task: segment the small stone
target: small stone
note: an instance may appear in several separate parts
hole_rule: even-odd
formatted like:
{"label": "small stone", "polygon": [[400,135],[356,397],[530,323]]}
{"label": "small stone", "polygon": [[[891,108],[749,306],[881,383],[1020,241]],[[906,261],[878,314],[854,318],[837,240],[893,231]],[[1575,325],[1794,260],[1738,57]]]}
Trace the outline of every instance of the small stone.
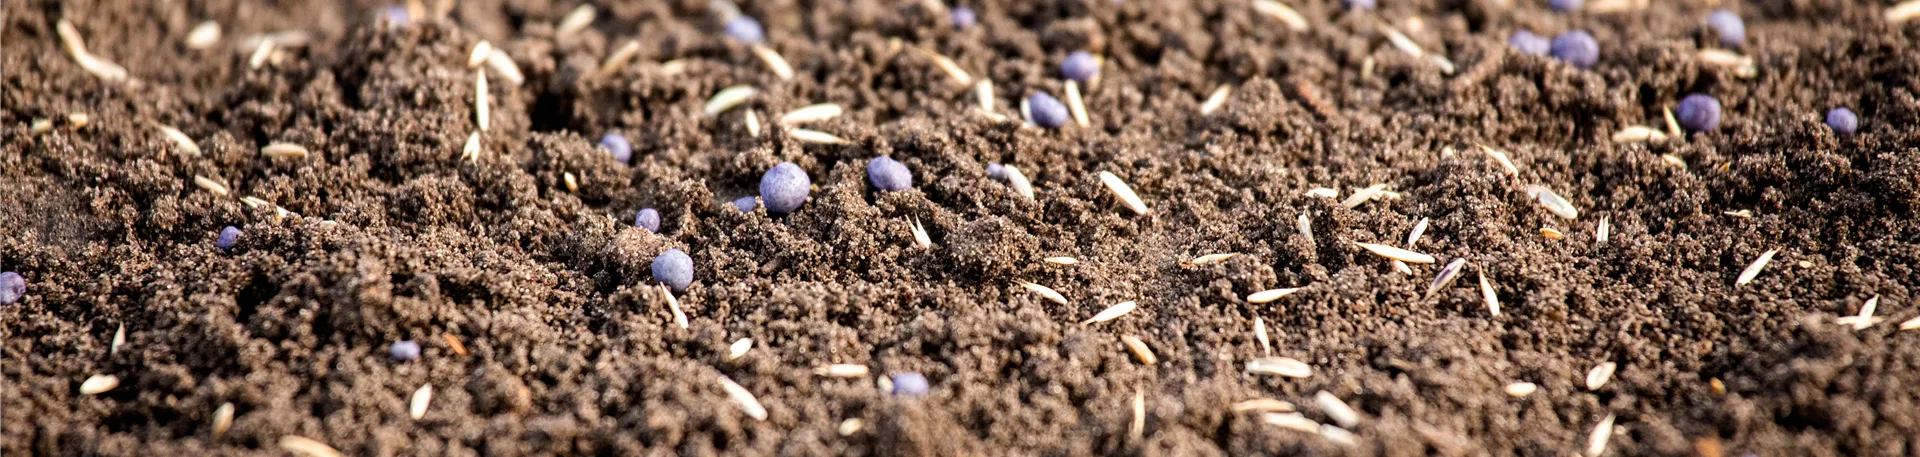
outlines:
{"label": "small stone", "polygon": [[23,277],[19,273],[10,271],[0,273],[0,305],[9,305],[18,301],[23,298],[26,292],[26,283]]}
{"label": "small stone", "polygon": [[1681,100],[1674,112],[1678,122],[1684,127],[1693,131],[1708,131],[1716,129],[1721,119],[1721,103],[1712,97],[1702,94],[1692,94]]}
{"label": "small stone", "polygon": [[1551,51],[1551,43],[1549,39],[1526,30],[1518,30],[1509,39],[1508,44],[1520,53],[1539,56],[1547,56]]}
{"label": "small stone", "polygon": [[1031,121],[1040,126],[1051,129],[1063,126],[1069,121],[1069,112],[1065,105],[1052,96],[1044,92],[1037,92],[1029,98]]}
{"label": "small stone", "polygon": [[1594,66],[1598,60],[1599,47],[1596,40],[1586,31],[1568,31],[1558,36],[1551,42],[1550,49],[1552,56],[1577,68],[1588,69]]}
{"label": "small stone", "polygon": [[922,397],[928,394],[930,388],[928,380],[921,374],[917,372],[904,372],[892,377],[892,394],[896,396]]}
{"label": "small stone", "polygon": [[1717,31],[1720,44],[1727,47],[1738,47],[1742,45],[1746,37],[1746,31],[1743,20],[1736,14],[1727,10],[1717,10],[1707,16],[1706,21],[1709,27]]}
{"label": "small stone", "polygon": [[691,284],[693,277],[693,263],[691,257],[686,253],[678,249],[670,249],[655,258],[652,264],[652,274],[655,280],[670,287],[676,292],[683,291]]}
{"label": "small stone", "polygon": [[1856,132],[1858,120],[1856,114],[1849,109],[1844,107],[1840,107],[1832,110],[1827,113],[1825,123],[1837,134],[1852,134]]}
{"label": "small stone", "polygon": [[216,246],[223,251],[231,251],[236,244],[238,238],[242,233],[240,229],[232,226],[226,226],[220,233],[216,241]]}
{"label": "small stone", "polygon": [[957,7],[950,10],[950,19],[954,28],[959,29],[965,29],[973,27],[977,22],[977,17],[975,12],[971,9],[967,7]]}
{"label": "small stone", "polygon": [[901,191],[912,187],[912,176],[910,170],[902,163],[885,156],[880,156],[871,160],[866,168],[869,179],[875,188],[884,191]]}
{"label": "small stone", "polygon": [[650,232],[658,233],[661,221],[660,216],[657,210],[653,208],[643,208],[636,213],[635,223],[635,227],[645,229]]}
{"label": "small stone", "polygon": [[805,170],[790,162],[782,162],[765,173],[759,185],[761,197],[769,213],[775,215],[790,213],[800,207],[806,200],[810,193],[811,181]]}
{"label": "small stone", "polygon": [[608,151],[611,156],[616,160],[622,163],[629,163],[632,152],[631,144],[625,136],[619,133],[608,133],[603,136],[599,142],[599,146]]}
{"label": "small stone", "polygon": [[1091,54],[1085,51],[1075,51],[1067,56],[1061,65],[1061,73],[1065,78],[1082,82],[1088,81],[1100,71],[1100,64]]}
{"label": "small stone", "polygon": [[414,360],[420,357],[422,350],[419,344],[410,340],[401,340],[391,344],[389,349],[391,358],[395,361],[400,362],[405,362]]}
{"label": "small stone", "polygon": [[750,17],[742,15],[735,18],[727,23],[724,31],[727,36],[746,44],[758,44],[764,41],[764,30],[758,21]]}

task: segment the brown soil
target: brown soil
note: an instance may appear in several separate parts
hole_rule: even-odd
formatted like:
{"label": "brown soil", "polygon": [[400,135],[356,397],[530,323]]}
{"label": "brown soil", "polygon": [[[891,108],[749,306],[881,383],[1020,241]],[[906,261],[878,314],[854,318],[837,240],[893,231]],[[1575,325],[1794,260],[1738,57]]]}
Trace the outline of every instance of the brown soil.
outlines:
{"label": "brown soil", "polygon": [[[373,21],[383,4],[332,2],[4,1],[0,167],[0,269],[25,275],[29,295],[0,311],[5,455],[277,454],[283,435],[313,437],[352,455],[1250,455],[1255,454],[1574,455],[1603,416],[1619,417],[1610,455],[1686,455],[1713,441],[1729,455],[1920,455],[1920,332],[1900,332],[1920,284],[1920,47],[1920,25],[1887,26],[1879,3],[1824,0],[1723,4],[1747,18],[1759,76],[1745,80],[1695,59],[1710,5],[1690,0],[1622,14],[1554,14],[1542,2],[1387,0],[1377,12],[1346,12],[1336,2],[1293,0],[1314,28],[1295,34],[1241,1],[974,1],[982,26],[958,32],[921,2],[773,2],[744,5],[798,72],[779,81],[746,48],[722,38],[705,1],[611,2],[584,33],[555,39],[554,24],[576,4],[523,0],[461,2],[450,18],[387,31]],[[978,116],[973,93],[894,39],[942,52],[994,84],[1003,115],[1034,89],[1060,93],[1056,62],[1078,48],[1109,56],[1088,101],[1094,126],[1045,132]],[[840,102],[848,113],[812,127],[851,139],[853,146],[808,145],[742,128],[744,109],[703,117],[706,97],[737,83],[763,89],[749,105],[764,120],[808,103]],[[1261,396],[1291,401],[1324,423],[1311,398],[1324,389],[1362,412],[1354,447],[1277,426],[1231,405]],[[492,75],[493,117],[478,164],[458,159],[474,123],[468,50],[483,38],[513,56],[528,79],[518,87]],[[1664,144],[1612,144],[1610,134],[1629,124],[1665,125],[1660,111],[1692,92],[1715,94],[1726,106],[1721,128]],[[759,174],[782,160],[799,163],[817,183],[811,201],[788,217],[736,213],[722,203],[754,192]],[[1521,26],[1549,36],[1574,26],[1592,31],[1603,50],[1592,72],[1509,51],[1504,39]],[[1470,262],[1461,279],[1429,299],[1421,296],[1440,265],[1416,265],[1410,277],[1350,242],[1401,244],[1420,218],[1432,223],[1415,250]],[[693,254],[697,280],[679,299],[692,327],[679,329],[647,275],[651,257],[671,246]],[[919,370],[933,382],[925,399],[891,398],[869,379],[826,379],[812,370],[830,363],[867,364],[877,376]],[[62,16],[76,24],[93,52],[128,68],[136,84],[108,84],[83,71],[61,48],[53,25]],[[1274,352],[1314,366],[1306,380],[1247,374],[1244,363],[1264,353],[1252,330],[1256,316],[1272,329]],[[314,40],[252,70],[241,40],[279,30],[309,30]],[[879,195],[865,182],[864,162],[885,153],[914,169],[915,190]],[[1388,22],[1459,65],[1452,76],[1390,47],[1377,30]],[[1548,185],[1582,209],[1578,220],[1557,219],[1525,196],[1524,184]],[[1350,209],[1306,191],[1327,186],[1347,194],[1381,182],[1399,196]],[[1035,202],[984,175],[988,162],[1014,163],[1035,180]],[[1103,170],[1126,179],[1154,211],[1130,214],[1095,179]],[[625,131],[635,144],[634,166],[618,164],[592,145],[605,131]],[[225,37],[212,51],[188,50],[183,37],[203,19],[222,23]],[[757,395],[770,415],[756,422],[726,397],[722,375]],[[1860,113],[1862,134],[1837,138],[1820,121],[1834,105]],[[1884,322],[1860,332],[1834,322],[1877,295]],[[604,56],[630,38],[642,44],[635,62],[594,79]],[[152,124],[173,124],[200,143],[202,156],[179,155]],[[281,140],[311,147],[309,159],[262,158],[259,147]],[[394,364],[385,349],[399,338],[423,342],[422,360]],[[1220,83],[1237,87],[1221,112],[1202,117],[1195,108]],[[1780,253],[1752,284],[1733,286],[1739,272],[1769,248]],[[1161,361],[1144,366],[1122,349],[1120,335],[1141,337]],[[408,396],[423,383],[436,390],[425,418],[407,417]],[[1480,272],[1496,285],[1505,312],[1491,317],[1477,289]],[[1306,288],[1270,305],[1247,304],[1245,294],[1281,286]],[[91,122],[32,133],[32,121],[86,112]],[[119,388],[89,397],[77,388],[92,374],[117,375]],[[630,227],[640,207],[661,209],[662,235]],[[1079,322],[1122,300],[1141,308],[1110,323]],[[1512,179],[1475,144],[1507,150],[1521,173]],[[216,438],[209,423],[221,403],[236,407],[231,430]],[[1588,368],[1618,362],[1612,382],[1588,392]],[[1058,306],[1014,284],[1049,284],[1072,301]],[[246,230],[232,254],[213,247],[224,225]],[[915,249],[908,220],[922,220],[937,247]],[[222,198],[194,185],[196,174],[224,181],[234,193]],[[1144,436],[1129,436],[1135,395],[1144,395]],[[238,200],[249,195],[298,213],[282,218]],[[744,358],[728,360],[728,345],[744,336],[757,342]],[[1205,253],[1241,253],[1215,266],[1182,264]],[[1515,380],[1541,386],[1523,400],[1501,392]],[[1310,213],[1315,241],[1295,233],[1294,219]],[[1046,256],[1077,256],[1079,266],[1046,265]],[[124,324],[127,344],[110,355],[110,339]],[[843,437],[847,418],[866,426]]]}

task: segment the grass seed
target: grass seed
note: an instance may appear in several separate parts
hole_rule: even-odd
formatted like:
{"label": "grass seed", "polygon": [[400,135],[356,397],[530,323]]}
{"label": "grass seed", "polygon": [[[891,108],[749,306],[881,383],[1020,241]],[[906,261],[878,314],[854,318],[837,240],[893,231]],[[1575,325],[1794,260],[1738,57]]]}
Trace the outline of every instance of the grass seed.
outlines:
{"label": "grass seed", "polygon": [[1235,413],[1254,412],[1260,412],[1264,413],[1275,412],[1292,412],[1296,410],[1295,406],[1289,402],[1267,398],[1257,398],[1238,402],[1232,405],[1232,409]]}
{"label": "grass seed", "polygon": [[841,378],[864,378],[870,374],[870,369],[868,366],[859,364],[831,364],[815,368],[814,373],[821,376]]}
{"label": "grass seed", "polygon": [[1345,402],[1329,392],[1323,390],[1315,393],[1313,404],[1332,420],[1343,427],[1353,427],[1358,425],[1360,417],[1358,412]]}
{"label": "grass seed", "polygon": [[1415,264],[1431,264],[1436,262],[1435,258],[1429,255],[1387,245],[1355,242],[1352,243],[1384,258]]}
{"label": "grass seed", "polygon": [[1493,286],[1482,271],[1478,275],[1480,289],[1485,303],[1492,316],[1500,316],[1500,302],[1496,292]]}
{"label": "grass seed", "polygon": [[858,418],[849,418],[841,422],[836,431],[842,436],[850,436],[860,431],[864,426],[864,422]]}
{"label": "grass seed", "polygon": [[689,323],[687,315],[683,312],[676,298],[672,294],[671,290],[665,285],[658,285],[656,290],[663,296],[668,305],[675,324],[684,330],[689,328]]}
{"label": "grass seed", "polygon": [[1410,233],[1407,240],[1406,246],[1411,249],[1423,235],[1429,226],[1430,219],[1423,217],[1414,227]]}
{"label": "grass seed", "polygon": [[211,423],[213,439],[217,440],[221,437],[231,428],[235,407],[231,402],[225,402],[214,410]]}
{"label": "grass seed", "polygon": [[1550,227],[1543,227],[1539,229],[1540,235],[1551,240],[1561,240],[1565,238],[1565,234],[1560,230]]}
{"label": "grass seed", "polygon": [[1597,243],[1604,244],[1608,242],[1610,238],[1610,222],[1609,217],[1603,216],[1596,229],[1596,233],[1595,238]]}
{"label": "grass seed", "polygon": [[1060,305],[1068,305],[1070,304],[1064,296],[1055,290],[1042,285],[1028,282],[1018,282],[1017,284],[1022,287]]}
{"label": "grass seed", "polygon": [[1368,187],[1358,190],[1341,203],[1341,205],[1350,208],[1355,208],[1373,199],[1381,194],[1387,188],[1387,184],[1375,184]]}
{"label": "grass seed", "polygon": [[1286,357],[1263,357],[1250,360],[1246,364],[1247,373],[1270,375],[1295,378],[1306,378],[1312,375],[1312,368],[1305,363],[1295,359]]}
{"label": "grass seed", "polygon": [[1446,287],[1452,283],[1458,276],[1467,262],[1465,258],[1456,258],[1445,265],[1431,282],[1423,297],[1432,297],[1437,291]]}
{"label": "grass seed", "polygon": [[810,105],[793,110],[781,115],[778,122],[783,125],[788,125],[824,121],[840,116],[844,112],[840,104],[828,103]]}
{"label": "grass seed", "polygon": [[754,341],[750,338],[741,338],[730,344],[727,360],[735,360],[747,354],[754,347]]}
{"label": "grass seed", "polygon": [[784,57],[772,48],[762,44],[754,44],[752,48],[753,53],[758,56],[775,75],[783,80],[792,80],[794,73],[792,67]]}
{"label": "grass seed", "polygon": [[485,63],[492,53],[493,48],[489,41],[485,40],[481,40],[475,44],[470,52],[467,67],[471,69],[476,68]]}
{"label": "grass seed", "polygon": [[1099,178],[1108,190],[1112,193],[1128,208],[1138,215],[1149,215],[1151,211],[1130,186],[1113,173],[1106,171],[1099,172]]}
{"label": "grass seed", "polygon": [[1057,256],[1059,257],[1048,257],[1042,260],[1050,264],[1066,266],[1076,265],[1079,261],[1072,257]]}
{"label": "grass seed", "polygon": [[1585,380],[1585,385],[1589,391],[1597,391],[1607,383],[1616,371],[1617,367],[1617,363],[1609,361],[1595,366],[1587,373]]}
{"label": "grass seed", "polygon": [[1271,302],[1292,294],[1303,288],[1283,288],[1277,289],[1264,290],[1250,294],[1246,297],[1247,302],[1259,304]]}
{"label": "grass seed", "polygon": [[599,69],[590,78],[595,79],[603,78],[616,73],[623,69],[641,50],[641,44],[636,40],[627,40],[612,52],[603,61]]}
{"label": "grass seed", "polygon": [[1232,90],[1232,86],[1228,84],[1222,84],[1215,89],[1203,102],[1200,106],[1199,111],[1203,116],[1212,114],[1221,108],[1227,100]]}
{"label": "grass seed", "polygon": [[188,34],[185,41],[186,46],[191,49],[200,50],[208,49],[218,42],[221,36],[221,27],[219,23],[214,21],[209,20],[202,22],[193,28]]}
{"label": "grass seed", "polygon": [[1157,357],[1147,345],[1143,341],[1136,337],[1129,335],[1122,335],[1119,338],[1128,351],[1134,355],[1136,359],[1145,365],[1153,365],[1157,363]]}
{"label": "grass seed", "polygon": [[1067,100],[1067,104],[1074,119],[1082,127],[1090,127],[1090,122],[1077,81],[1069,80],[1064,83],[1064,90]]}
{"label": "grass seed", "polygon": [[480,131],[488,131],[490,128],[490,96],[486,78],[484,72],[475,72],[475,99],[474,97],[476,122]]}
{"label": "grass seed", "polygon": [[468,138],[462,148],[461,160],[478,161],[480,157],[481,149],[480,136],[478,132],[472,132]]}
{"label": "grass seed", "polygon": [[195,175],[194,181],[197,186],[220,197],[225,197],[229,195],[228,187],[218,181],[202,176]]}
{"label": "grass seed", "polygon": [[1238,255],[1238,253],[1218,253],[1214,254],[1208,254],[1192,259],[1188,263],[1192,265],[1204,265],[1222,262],[1233,257]]}
{"label": "grass seed", "polygon": [[593,23],[597,15],[597,9],[590,3],[584,3],[569,12],[555,28],[554,37],[566,37],[583,30]]}
{"label": "grass seed", "polygon": [[761,133],[761,128],[757,110],[753,109],[747,109],[744,115],[743,122],[750,136],[757,139]]}
{"label": "grass seed", "polygon": [[569,192],[578,192],[578,181],[574,174],[570,172],[563,172],[563,179],[565,186]]}
{"label": "grass seed", "polygon": [[443,333],[443,338],[450,350],[459,356],[464,357],[468,355],[468,353],[463,343],[451,333]]}
{"label": "grass seed", "polygon": [[1519,171],[1516,166],[1505,152],[1485,145],[1479,145],[1482,151],[1487,154],[1497,162],[1509,175],[1517,178]]}
{"label": "grass seed", "polygon": [[1762,254],[1746,268],[1737,278],[1734,286],[1738,287],[1748,283],[1755,279],[1770,262],[1777,252],[1777,249],[1767,251]]}
{"label": "grass seed", "polygon": [[109,391],[118,386],[119,380],[115,375],[94,375],[85,380],[79,388],[79,393],[83,395],[95,395]]}
{"label": "grass seed", "polygon": [[1133,311],[1137,308],[1137,304],[1133,301],[1125,301],[1111,306],[1101,311],[1091,318],[1082,322],[1081,325],[1086,325],[1108,321],[1121,317]]}
{"label": "grass seed", "polygon": [[1282,22],[1291,30],[1295,32],[1303,32],[1309,30],[1309,24],[1306,18],[1294,9],[1286,4],[1276,0],[1255,0],[1252,5],[1257,12],[1274,18]]}
{"label": "grass seed", "polygon": [[768,412],[752,393],[726,376],[720,376],[718,380],[722,388],[735,403],[740,408],[749,416],[759,421],[763,421],[768,417]]}
{"label": "grass seed", "polygon": [[911,232],[916,246],[922,249],[932,249],[933,243],[928,233],[923,226],[915,219],[909,219],[909,227]]}
{"label": "grass seed", "polygon": [[1890,24],[1899,24],[1913,19],[1920,16],[1920,0],[1909,0],[1890,7],[1885,10],[1884,14],[1886,21]]}
{"label": "grass seed", "polygon": [[1274,425],[1283,428],[1308,433],[1319,433],[1320,424],[1298,413],[1288,412],[1263,413],[1262,421],[1270,425]]}
{"label": "grass seed", "polygon": [[124,323],[119,325],[119,326],[110,343],[110,354],[116,354],[126,341],[126,328]]}
{"label": "grass seed", "polygon": [[191,156],[197,156],[201,155],[202,151],[194,140],[183,132],[171,126],[156,123],[154,126],[161,131],[168,140],[173,143],[180,153],[184,153]]}
{"label": "grass seed", "polygon": [[1640,125],[1632,125],[1624,128],[1610,136],[1613,143],[1639,143],[1646,142],[1658,143],[1666,141],[1667,135],[1661,131],[1648,126]]}
{"label": "grass seed", "polygon": [[310,457],[344,457],[342,453],[329,445],[313,439],[294,435],[287,435],[280,438],[277,446],[282,450],[299,456]]}
{"label": "grass seed", "polygon": [[1297,232],[1304,237],[1309,245],[1315,244],[1313,232],[1311,226],[1311,221],[1307,214],[1302,213],[1297,216],[1296,223]]}
{"label": "grass seed", "polygon": [[1584,455],[1587,457],[1599,457],[1604,454],[1607,445],[1613,433],[1615,419],[1615,415],[1609,414],[1599,423],[1595,427],[1589,435],[1587,444]]}
{"label": "grass seed", "polygon": [[1523,398],[1528,396],[1537,391],[1537,385],[1530,382],[1516,382],[1506,385],[1502,390],[1508,395],[1515,398]]}
{"label": "grass seed", "polygon": [[306,147],[297,144],[280,142],[275,142],[266,146],[261,149],[261,155],[274,158],[293,159],[303,159],[308,157],[310,153]]}
{"label": "grass seed", "polygon": [[421,419],[426,413],[430,403],[432,395],[432,388],[430,384],[423,384],[412,395],[409,405],[409,415],[412,419],[417,420]]}
{"label": "grass seed", "polygon": [[1535,198],[1540,205],[1555,215],[1565,219],[1577,219],[1578,211],[1571,203],[1548,188],[1540,185],[1528,185],[1525,189],[1529,197]]}
{"label": "grass seed", "polygon": [[494,71],[499,74],[515,87],[525,82],[525,77],[510,55],[500,50],[494,50],[487,58],[487,65]]}
{"label": "grass seed", "polygon": [[1254,333],[1257,340],[1261,345],[1263,352],[1263,356],[1271,356],[1272,349],[1267,329],[1262,318],[1256,316],[1254,323]]}
{"label": "grass seed", "polygon": [[829,133],[807,129],[802,129],[797,128],[788,130],[788,137],[803,143],[835,145],[851,143],[849,141]]}
{"label": "grass seed", "polygon": [[1030,180],[1017,168],[1014,165],[1008,164],[1004,168],[1009,184],[1016,193],[1031,201],[1035,199],[1035,193]]}
{"label": "grass seed", "polygon": [[1358,442],[1358,436],[1347,429],[1329,424],[1321,424],[1319,428],[1318,432],[1323,438],[1327,440],[1343,446],[1356,446]]}
{"label": "grass seed", "polygon": [[741,85],[728,87],[717,92],[704,104],[703,111],[707,116],[715,116],[747,101],[756,95],[757,89],[751,86]]}

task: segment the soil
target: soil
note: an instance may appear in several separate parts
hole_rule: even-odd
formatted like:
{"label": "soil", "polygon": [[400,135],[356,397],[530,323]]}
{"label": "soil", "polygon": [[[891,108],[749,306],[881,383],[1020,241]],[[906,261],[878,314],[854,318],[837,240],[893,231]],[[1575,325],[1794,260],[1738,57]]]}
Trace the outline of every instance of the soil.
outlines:
{"label": "soil", "polygon": [[[1898,330],[1920,312],[1920,24],[1887,25],[1884,5],[1854,0],[1654,2],[1642,11],[1554,14],[1543,1],[1387,1],[1374,11],[1348,11],[1339,2],[1291,0],[1313,26],[1294,33],[1245,1],[969,1],[981,25],[960,31],[923,1],[745,3],[797,75],[785,81],[719,33],[717,14],[704,1],[608,2],[585,31],[557,37],[555,25],[576,3],[536,0],[463,1],[446,17],[382,26],[386,5],[361,1],[5,1],[1,19],[0,271],[18,271],[29,281],[24,300],[0,307],[0,454],[131,455],[279,455],[282,436],[312,437],[349,455],[1578,455],[1603,417],[1617,417],[1607,455],[1920,455],[1920,332]],[[1099,80],[1086,90],[1092,126],[1054,130],[1018,126],[1017,101],[1039,89],[1061,95],[1057,64],[1069,51],[1090,50],[1107,58]],[[1333,423],[1312,401],[1318,391],[1350,403],[1360,414],[1352,444],[1269,424],[1233,404],[1262,397],[1296,403],[1309,420]],[[1630,124],[1665,128],[1662,111],[1690,93],[1709,93],[1724,103],[1723,123],[1664,143],[1614,144],[1611,135]],[[741,214],[725,203],[754,192],[763,171],[785,160],[813,176],[812,198],[792,215]],[[1713,44],[1703,18],[1718,7],[1746,18],[1757,75],[1750,79],[1698,60],[1696,52]],[[1592,71],[1511,51],[1505,37],[1522,27],[1547,36],[1588,29],[1602,47]],[[676,324],[649,273],[651,258],[671,246],[693,255],[696,280],[676,298],[689,327]],[[846,106],[846,114],[808,127],[850,140],[845,146],[790,140],[771,123],[779,113],[822,101]],[[135,81],[108,83],[84,71],[62,50],[55,23],[76,25],[89,51],[124,66]],[[980,114],[973,88],[955,83],[915,46],[950,56],[976,78],[991,78],[1000,115]],[[1407,275],[1353,242],[1403,245],[1414,224],[1431,221],[1413,250],[1436,256]],[[912,169],[915,187],[879,194],[866,182],[865,161],[888,154]],[[1272,352],[1310,365],[1306,379],[1246,371],[1246,362],[1269,354],[1252,330],[1259,318],[1272,336]],[[474,73],[489,71],[492,125],[476,162],[460,158],[476,128]],[[517,86],[493,71],[466,67],[469,50],[482,39],[511,56],[526,80]],[[876,377],[924,372],[933,387],[925,398],[894,397],[876,387]],[[1393,47],[1378,30],[1388,23],[1459,70],[1446,73]],[[707,117],[704,101],[723,87],[753,84],[761,93],[740,108]],[[247,39],[301,29],[306,44],[283,46],[260,69]],[[1137,190],[1152,212],[1128,212],[1095,176],[1110,170]],[[987,176],[987,163],[1012,163],[1034,180],[1032,201]],[[1858,135],[1834,135],[1821,121],[1827,109],[1850,106],[1862,118]],[[1537,183],[1581,210],[1576,220],[1542,210],[1525,191]],[[593,146],[604,132],[624,132],[635,146],[631,166]],[[224,36],[211,50],[189,49],[184,38],[202,20],[218,21]],[[1862,331],[1835,321],[1879,296],[1884,319]],[[722,376],[755,395],[768,412],[754,420],[721,387]],[[1467,259],[1460,278],[1427,298],[1426,288],[1447,261]],[[175,126],[198,142],[202,155],[183,154],[154,125]],[[604,58],[628,39],[641,44],[632,63],[601,71]],[[306,159],[263,157],[259,148],[276,141],[308,147]],[[404,338],[424,345],[424,357],[399,364],[386,348]],[[1373,183],[1395,193],[1349,209],[1339,201]],[[1081,323],[1112,304],[1134,300],[1140,308],[1108,323]],[[828,364],[862,364],[873,374],[855,379],[817,375]],[[1208,116],[1197,107],[1217,85],[1234,87],[1223,108]],[[1145,365],[1126,352],[1121,335],[1143,339],[1159,363]],[[116,375],[119,386],[97,396],[78,387],[92,375]],[[1606,361],[1618,366],[1610,383],[1586,388],[1587,370]],[[1735,278],[1764,251],[1779,252],[1751,284]],[[658,208],[661,234],[631,227],[640,208]],[[1304,288],[1266,305],[1243,299],[1266,288]],[[408,417],[414,389],[434,387],[423,418]],[[214,246],[222,226],[244,230],[231,253]],[[1479,145],[1505,150],[1519,174],[1511,177]],[[1024,280],[1058,289],[1062,306],[1016,284]],[[1498,291],[1497,316],[1482,303],[1480,274]],[[916,248],[909,221],[920,221],[934,248]],[[216,409],[231,402],[231,428],[216,434]],[[1520,380],[1540,386],[1524,399],[1502,391]],[[231,194],[207,192],[195,177],[224,182]],[[1239,253],[1214,265],[1189,262],[1204,254]],[[760,137],[742,126],[751,109],[764,125]],[[1143,398],[1144,426],[1137,437],[1133,400]],[[741,337],[753,350],[734,360],[728,350]],[[1312,240],[1296,232],[1294,220],[1311,218]],[[1050,265],[1042,257],[1075,256],[1079,265]]]}

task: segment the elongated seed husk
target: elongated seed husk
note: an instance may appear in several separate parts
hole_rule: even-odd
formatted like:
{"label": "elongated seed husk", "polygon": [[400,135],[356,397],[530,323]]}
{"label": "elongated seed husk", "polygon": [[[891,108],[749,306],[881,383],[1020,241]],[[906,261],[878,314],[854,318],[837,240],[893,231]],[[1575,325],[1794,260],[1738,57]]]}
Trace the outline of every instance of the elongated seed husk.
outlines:
{"label": "elongated seed husk", "polygon": [[1355,242],[1354,244],[1384,258],[1417,264],[1428,264],[1435,263],[1436,259],[1429,255],[1381,244]]}
{"label": "elongated seed husk", "polygon": [[278,445],[283,451],[306,457],[343,457],[342,453],[330,446],[319,441],[304,437],[292,435],[286,435],[279,440]]}
{"label": "elongated seed husk", "polygon": [[1588,373],[1585,380],[1585,385],[1588,390],[1597,390],[1604,386],[1611,378],[1617,368],[1617,363],[1613,362],[1604,362],[1592,368]]}
{"label": "elongated seed husk", "polygon": [[1305,363],[1295,359],[1284,357],[1263,357],[1250,360],[1246,365],[1246,371],[1250,373],[1282,376],[1284,377],[1303,378],[1310,377],[1312,373],[1311,367]]}
{"label": "elongated seed husk", "polygon": [[1737,278],[1735,284],[1736,287],[1740,286],[1752,281],[1757,275],[1761,273],[1777,252],[1777,249],[1766,251],[1745,269]]}
{"label": "elongated seed husk", "polygon": [[703,107],[703,112],[708,116],[713,116],[739,105],[750,99],[757,93],[757,89],[751,86],[742,85],[729,87],[715,93]]}
{"label": "elongated seed husk", "polygon": [[1223,107],[1231,93],[1232,85],[1222,84],[1212,92],[1204,102],[1200,106],[1199,111],[1201,115],[1209,115],[1217,111]]}
{"label": "elongated seed husk", "polygon": [[427,411],[431,401],[432,393],[432,388],[430,384],[424,384],[413,393],[410,401],[409,410],[409,416],[413,419],[417,420],[422,418]]}
{"label": "elongated seed husk", "polygon": [[727,377],[721,376],[718,380],[722,388],[736,404],[749,416],[759,421],[764,421],[769,413],[751,392]]}
{"label": "elongated seed husk", "polygon": [[1111,172],[1101,171],[1098,177],[1108,189],[1112,193],[1126,206],[1135,213],[1139,215],[1148,215],[1151,211],[1129,185]]}
{"label": "elongated seed husk", "polygon": [[1300,288],[1284,288],[1282,289],[1274,289],[1261,291],[1250,294],[1245,299],[1251,303],[1266,303],[1274,301],[1297,292]]}
{"label": "elongated seed husk", "polygon": [[1131,301],[1127,301],[1109,307],[1098,313],[1093,317],[1081,323],[1083,325],[1103,322],[1115,319],[1125,315],[1135,310],[1137,306],[1135,302]]}
{"label": "elongated seed husk", "polygon": [[1042,285],[1026,282],[1019,282],[1018,285],[1043,297],[1049,300],[1062,305],[1068,305],[1069,303],[1065,297],[1055,290]]}

